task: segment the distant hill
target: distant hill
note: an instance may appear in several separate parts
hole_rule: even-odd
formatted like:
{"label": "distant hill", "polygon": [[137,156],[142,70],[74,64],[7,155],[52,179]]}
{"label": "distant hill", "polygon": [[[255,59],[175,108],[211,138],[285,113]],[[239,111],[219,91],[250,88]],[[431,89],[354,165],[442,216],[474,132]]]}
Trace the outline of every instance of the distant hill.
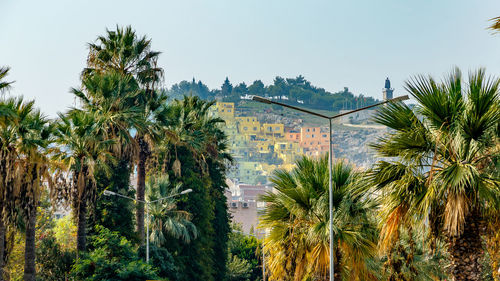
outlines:
{"label": "distant hill", "polygon": [[193,95],[198,96],[203,99],[216,99],[224,101],[239,103],[241,101],[249,98],[250,96],[257,95],[288,102],[287,103],[293,105],[302,105],[309,108],[322,110],[337,111],[345,109],[353,109],[374,104],[379,101],[371,97],[366,97],[361,94],[356,96],[346,87],[341,91],[333,93],[326,91],[325,89],[314,86],[302,76],[300,75],[295,78],[284,78],[277,76],[272,85],[265,85],[261,80],[257,80],[248,86],[243,82],[234,86],[227,77],[219,89],[210,89],[200,81],[196,82],[194,78],[191,82],[185,80],[173,85],[171,88],[166,90],[171,98],[181,98],[185,95]]}

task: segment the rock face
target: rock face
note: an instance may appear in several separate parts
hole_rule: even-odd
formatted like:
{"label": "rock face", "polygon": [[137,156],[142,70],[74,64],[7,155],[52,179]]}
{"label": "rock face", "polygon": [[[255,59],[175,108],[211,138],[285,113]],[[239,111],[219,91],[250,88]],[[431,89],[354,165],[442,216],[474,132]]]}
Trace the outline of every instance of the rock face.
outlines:
{"label": "rock face", "polygon": [[481,267],[480,260],[483,254],[481,235],[481,221],[479,212],[472,212],[466,219],[464,228],[462,233],[456,236],[449,237],[449,249],[451,261],[451,265],[450,272],[455,281],[466,281],[473,280],[471,281],[481,280]]}

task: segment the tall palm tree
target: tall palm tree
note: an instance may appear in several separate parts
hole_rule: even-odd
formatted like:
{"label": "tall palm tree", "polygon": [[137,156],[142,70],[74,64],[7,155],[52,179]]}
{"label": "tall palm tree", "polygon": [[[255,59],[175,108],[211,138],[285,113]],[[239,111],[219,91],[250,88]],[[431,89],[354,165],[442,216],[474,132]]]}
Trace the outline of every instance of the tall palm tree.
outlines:
{"label": "tall palm tree", "polygon": [[[166,102],[166,94],[157,92],[158,84],[163,80],[163,69],[157,66],[157,62],[160,52],[151,51],[151,40],[144,37],[138,37],[134,30],[129,26],[125,28],[121,28],[117,26],[116,31],[107,30],[106,36],[99,36],[96,43],[89,43],[89,54],[87,64],[87,68],[83,71],[82,76],[86,77],[101,73],[112,71],[125,75],[131,75],[144,91],[130,105],[141,109],[141,127],[133,127],[137,132],[135,139],[138,146],[138,153],[135,159],[137,166],[137,190],[136,194],[137,200],[144,201],[146,175],[145,166],[150,155],[151,145],[159,138],[155,122],[150,122],[154,116],[156,116]],[[137,228],[141,241],[144,242],[144,205],[139,202],[136,214]]]}
{"label": "tall palm tree", "polygon": [[86,216],[89,209],[92,210],[96,199],[96,183],[94,177],[94,171],[99,168],[109,173],[107,163],[113,163],[114,159],[110,152],[111,148],[114,144],[114,140],[105,139],[106,128],[103,124],[108,121],[106,116],[98,115],[92,112],[88,112],[79,110],[73,110],[64,115],[60,114],[55,134],[61,149],[54,157],[66,169],[70,182],[70,194],[73,213],[77,222],[77,249],[79,253],[86,250]]}
{"label": "tall palm tree", "polygon": [[[188,243],[197,236],[197,231],[195,226],[190,222],[191,216],[188,212],[177,209],[176,203],[179,198],[171,197],[149,205],[149,217],[151,229],[150,237],[152,242],[158,246],[164,245],[167,235],[176,239],[180,239],[186,243]],[[172,186],[167,175],[155,177],[151,175],[147,181],[146,188],[148,201],[153,201],[180,193],[181,191],[182,184],[179,184]]]}
{"label": "tall palm tree", "polygon": [[[270,192],[261,198],[267,205],[261,219],[261,226],[270,230],[269,234],[265,241],[265,250],[269,255],[267,262],[271,278],[279,280],[327,280],[329,267],[329,214],[328,201],[329,195],[328,188],[329,184],[328,161],[327,157],[315,160],[304,157],[296,162],[297,167],[290,172],[283,170],[276,170],[271,178],[275,192]],[[334,224],[335,269],[338,280],[343,276],[356,276],[361,280],[374,279],[366,260],[373,256],[376,248],[376,226],[367,216],[374,206],[370,200],[355,192],[361,182],[361,175],[354,171],[352,167],[342,162],[336,162],[332,171],[333,180]]]}
{"label": "tall palm tree", "polygon": [[15,170],[17,131],[18,117],[16,114],[32,106],[29,102],[28,104],[22,102],[22,100],[10,98],[11,99],[1,99],[0,102],[0,278],[3,278],[3,272],[5,248],[6,224],[8,223],[11,212],[5,204],[5,196],[8,195],[7,191],[14,181]]}
{"label": "tall palm tree", "polygon": [[19,186],[14,185],[13,191],[22,215],[26,221],[25,240],[25,255],[24,280],[31,281],[36,280],[35,256],[35,235],[37,211],[44,179],[50,182],[49,166],[50,164],[49,156],[50,146],[53,141],[52,134],[52,126],[48,125],[48,121],[38,110],[34,110],[20,121],[20,144],[18,147],[21,158],[16,172],[21,179],[19,181]]}
{"label": "tall palm tree", "polygon": [[385,222],[381,238],[384,244],[389,245],[397,238],[400,228],[405,226],[428,227],[434,238],[443,238],[447,240],[451,261],[450,274],[457,280],[479,280],[481,271],[480,259],[483,252],[481,236],[488,217],[485,213],[499,210],[500,182],[497,161],[499,153],[499,127],[500,121],[499,88],[500,80],[495,78],[487,78],[483,69],[470,73],[468,83],[463,82],[461,72],[456,68],[445,81],[437,82],[432,77],[418,76],[406,83],[406,90],[419,102],[415,109],[401,103],[389,105],[380,109],[375,120],[393,130],[372,145],[382,157],[392,157],[392,161],[379,161],[372,171],[372,178],[378,191],[384,198]]}
{"label": "tall palm tree", "polygon": [[35,280],[35,234],[37,207],[44,178],[50,181],[48,172],[49,164],[47,153],[52,140],[51,133],[51,128],[48,124],[48,120],[35,108],[33,101],[24,102],[22,98],[11,98],[0,102],[13,114],[0,123],[0,160],[1,164],[0,173],[1,181],[0,185],[2,193],[1,198],[1,222],[0,235],[4,241],[5,235],[5,223],[11,218],[22,218],[26,221],[25,230],[25,253],[24,280]]}

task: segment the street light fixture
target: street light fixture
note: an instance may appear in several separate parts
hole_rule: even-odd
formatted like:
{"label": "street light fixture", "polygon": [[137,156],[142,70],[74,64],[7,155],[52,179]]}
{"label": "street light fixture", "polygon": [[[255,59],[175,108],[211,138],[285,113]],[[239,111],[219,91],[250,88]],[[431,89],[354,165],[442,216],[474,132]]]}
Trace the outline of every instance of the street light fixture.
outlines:
{"label": "street light fixture", "polygon": [[329,120],[329,213],[330,245],[330,270],[329,274],[330,278],[329,280],[334,281],[334,256],[333,243],[334,239],[333,228],[333,201],[332,164],[333,153],[332,142],[332,120],[340,117],[364,110],[379,106],[388,103],[402,101],[409,99],[408,95],[404,95],[378,103],[332,116],[329,116],[298,107],[271,100],[263,97],[257,96],[253,96],[252,100],[263,103],[268,104],[273,104],[288,108],[302,112]]}
{"label": "street light fixture", "polygon": [[149,263],[149,204],[154,203],[167,199],[177,196],[183,195],[189,193],[193,191],[192,189],[186,189],[179,193],[174,194],[166,197],[160,198],[156,200],[150,201],[137,200],[137,199],[120,194],[109,190],[104,190],[103,195],[108,196],[116,196],[143,203],[147,205],[146,210],[146,218],[147,216],[146,225],[146,229],[147,227],[146,234],[146,262]]}

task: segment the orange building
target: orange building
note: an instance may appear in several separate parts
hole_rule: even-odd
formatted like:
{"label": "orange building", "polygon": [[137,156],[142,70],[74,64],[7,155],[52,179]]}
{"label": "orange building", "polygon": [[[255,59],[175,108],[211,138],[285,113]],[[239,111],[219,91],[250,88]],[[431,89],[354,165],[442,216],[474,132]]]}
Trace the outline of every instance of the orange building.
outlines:
{"label": "orange building", "polygon": [[328,148],[329,140],[327,132],[321,132],[321,127],[302,127],[300,134],[300,145],[305,151],[306,155],[311,156],[318,156],[324,153],[328,152]]}
{"label": "orange building", "polygon": [[301,133],[299,132],[289,131],[291,132],[286,132],[285,135],[286,140],[290,142],[296,142],[300,143],[301,139]]}

